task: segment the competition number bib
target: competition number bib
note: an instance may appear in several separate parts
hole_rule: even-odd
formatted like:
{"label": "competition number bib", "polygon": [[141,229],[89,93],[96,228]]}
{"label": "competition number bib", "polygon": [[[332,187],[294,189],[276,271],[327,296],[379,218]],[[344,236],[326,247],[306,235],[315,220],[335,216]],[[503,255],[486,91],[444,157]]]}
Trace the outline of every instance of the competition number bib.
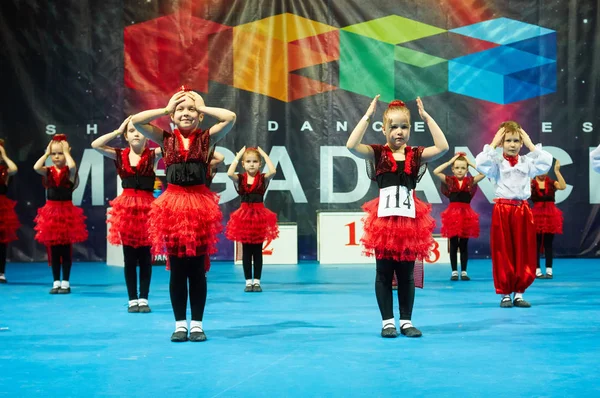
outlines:
{"label": "competition number bib", "polygon": [[380,189],[378,212],[378,217],[383,217],[398,216],[402,217],[415,218],[416,211],[415,213],[416,206],[414,200],[414,194],[413,190],[410,190],[404,186],[392,186]]}

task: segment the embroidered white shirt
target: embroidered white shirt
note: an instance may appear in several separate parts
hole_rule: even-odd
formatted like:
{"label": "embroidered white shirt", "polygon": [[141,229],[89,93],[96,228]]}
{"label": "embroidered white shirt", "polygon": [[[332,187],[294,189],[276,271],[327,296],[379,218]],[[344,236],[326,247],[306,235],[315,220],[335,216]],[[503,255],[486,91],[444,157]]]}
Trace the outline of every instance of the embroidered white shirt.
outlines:
{"label": "embroidered white shirt", "polygon": [[508,199],[527,200],[531,195],[530,182],[535,176],[547,173],[551,167],[553,158],[551,154],[543,150],[541,144],[537,144],[535,150],[523,156],[519,155],[518,162],[513,168],[510,164],[502,155],[489,145],[485,145],[483,151],[476,158],[476,165],[477,169],[491,180],[494,185],[495,196],[498,198]]}

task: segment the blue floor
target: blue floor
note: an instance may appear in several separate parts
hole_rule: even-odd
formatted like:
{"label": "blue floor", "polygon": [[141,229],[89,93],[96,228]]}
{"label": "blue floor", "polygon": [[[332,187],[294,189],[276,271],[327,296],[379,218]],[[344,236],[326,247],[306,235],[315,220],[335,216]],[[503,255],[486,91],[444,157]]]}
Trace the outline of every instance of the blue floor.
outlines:
{"label": "blue floor", "polygon": [[168,341],[174,327],[168,292],[168,274],[163,267],[154,267],[150,298],[151,314],[127,314],[127,298],[121,269],[97,263],[78,263],[71,272],[72,295],[48,295],[52,276],[46,264],[7,264],[9,284],[0,286],[0,396],[74,396],[187,397],[388,396],[399,394],[408,396],[507,397],[600,396],[600,362],[600,260],[562,259],[555,261],[555,280],[537,280],[524,296],[534,306],[529,309],[500,309],[498,296],[494,294],[489,260],[470,261],[471,282],[449,282],[449,266],[430,266],[426,269],[425,290],[418,290],[412,322],[425,333],[422,339],[383,339],[379,337],[381,321],[374,295],[374,269],[366,265],[324,266],[308,262],[297,266],[264,266],[263,293],[244,293],[242,269],[229,263],[214,263],[209,276],[209,295],[204,321],[208,342],[175,344]]}

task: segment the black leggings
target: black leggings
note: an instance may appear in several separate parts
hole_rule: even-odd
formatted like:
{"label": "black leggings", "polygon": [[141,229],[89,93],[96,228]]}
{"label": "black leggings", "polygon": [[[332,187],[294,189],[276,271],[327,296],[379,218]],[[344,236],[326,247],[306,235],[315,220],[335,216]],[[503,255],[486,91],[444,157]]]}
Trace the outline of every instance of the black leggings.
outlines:
{"label": "black leggings", "polygon": [[207,284],[205,270],[205,260],[204,256],[184,257],[169,256],[170,268],[170,282],[169,286],[171,302],[176,322],[186,320],[188,293],[188,280],[189,282],[189,297],[192,316],[191,320],[198,321],[202,321],[207,295]]}
{"label": "black leggings", "polygon": [[467,272],[468,254],[468,238],[459,238],[458,236],[450,237],[450,259],[452,271],[457,271],[457,253],[460,249],[461,270]]}
{"label": "black leggings", "polygon": [[69,281],[71,268],[72,264],[72,248],[71,244],[66,244],[62,245],[54,245],[49,247],[51,264],[54,281],[61,281],[61,263],[62,265],[62,280]]}
{"label": "black leggings", "polygon": [[125,266],[124,267],[124,273],[129,299],[130,300],[134,300],[138,299],[137,290],[137,269],[138,263],[140,268],[139,287],[139,298],[144,299],[148,299],[150,285],[152,272],[151,255],[150,246],[145,246],[136,248],[124,245],[123,248]]}
{"label": "black leggings", "polygon": [[537,268],[540,268],[540,258],[541,254],[540,251],[543,246],[546,262],[546,268],[552,268],[553,262],[553,244],[554,234],[543,233],[541,234],[537,234]]}
{"label": "black leggings", "polygon": [[0,243],[0,274],[4,274],[5,272],[6,263],[7,251],[7,244],[5,243]]}
{"label": "black leggings", "polygon": [[263,263],[262,250],[262,244],[255,244],[243,243],[242,248],[243,266],[245,279],[248,280],[253,278],[252,268],[252,264],[254,264],[254,279],[258,279],[260,280],[262,272]]}
{"label": "black leggings", "polygon": [[415,261],[407,261],[399,262],[388,259],[378,259],[376,262],[376,274],[375,289],[377,300],[381,314],[383,320],[394,318],[393,311],[393,300],[392,281],[395,272],[398,282],[398,287],[397,292],[400,311],[400,319],[405,320],[411,320],[412,313],[415,295],[414,272]]}

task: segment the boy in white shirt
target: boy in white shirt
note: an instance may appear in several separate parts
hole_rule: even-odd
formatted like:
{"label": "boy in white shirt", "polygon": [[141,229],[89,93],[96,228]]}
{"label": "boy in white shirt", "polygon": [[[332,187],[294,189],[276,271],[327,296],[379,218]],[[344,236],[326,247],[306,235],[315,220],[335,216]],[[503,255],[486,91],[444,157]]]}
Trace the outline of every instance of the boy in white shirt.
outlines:
{"label": "boy in white shirt", "polygon": [[[485,145],[483,150],[476,158],[476,168],[494,183],[495,195],[490,237],[494,283],[496,292],[502,296],[500,306],[504,308],[517,307],[530,307],[529,303],[523,299],[523,294],[535,279],[537,258],[536,253],[536,232],[531,211],[527,201],[531,194],[530,182],[535,176],[547,173],[552,164],[552,155],[542,149],[541,144],[535,145],[519,124],[513,121],[502,122],[491,144]],[[531,152],[524,156],[517,155],[524,144]],[[495,148],[501,144],[503,150],[503,156],[496,152]],[[510,295],[514,292],[514,300]]]}

